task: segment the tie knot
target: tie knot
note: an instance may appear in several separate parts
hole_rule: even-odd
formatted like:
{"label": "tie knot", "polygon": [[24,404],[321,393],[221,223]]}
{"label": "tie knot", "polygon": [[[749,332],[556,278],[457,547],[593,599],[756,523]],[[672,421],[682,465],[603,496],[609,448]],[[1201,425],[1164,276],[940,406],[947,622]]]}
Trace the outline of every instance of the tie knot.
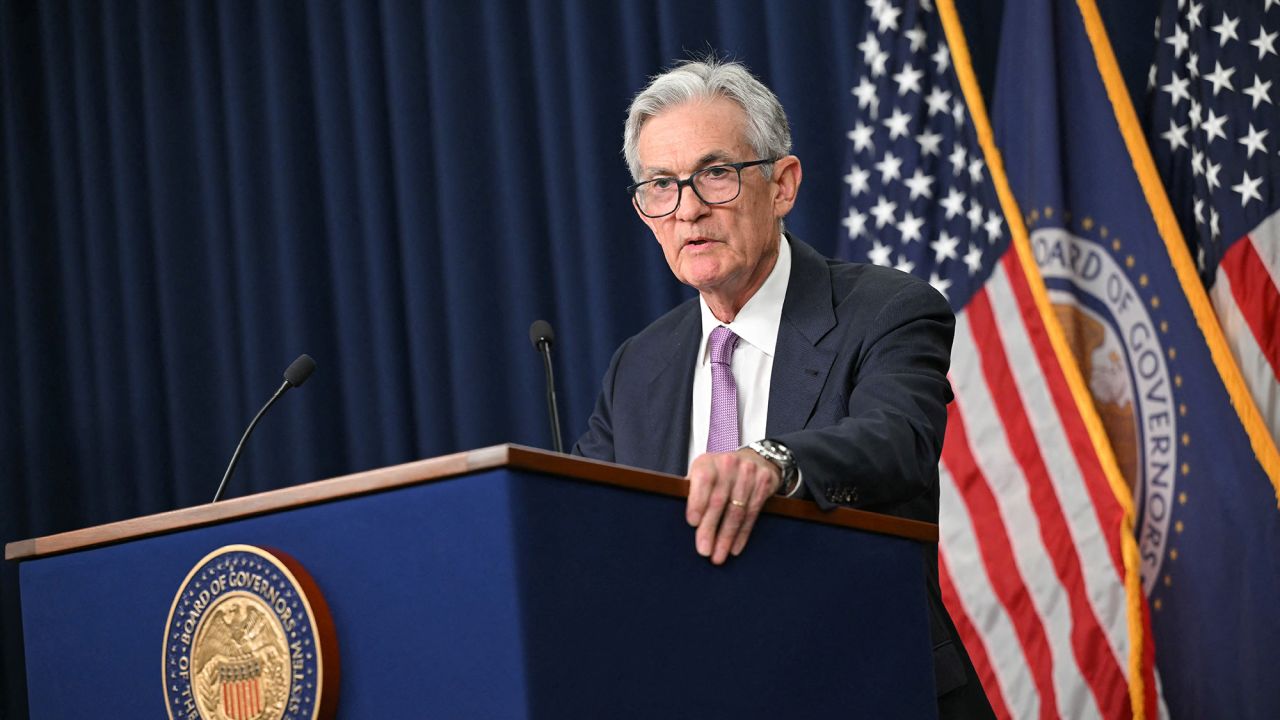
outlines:
{"label": "tie knot", "polygon": [[740,338],[725,326],[719,326],[712,331],[709,339],[710,349],[710,356],[712,364],[730,364],[734,350]]}

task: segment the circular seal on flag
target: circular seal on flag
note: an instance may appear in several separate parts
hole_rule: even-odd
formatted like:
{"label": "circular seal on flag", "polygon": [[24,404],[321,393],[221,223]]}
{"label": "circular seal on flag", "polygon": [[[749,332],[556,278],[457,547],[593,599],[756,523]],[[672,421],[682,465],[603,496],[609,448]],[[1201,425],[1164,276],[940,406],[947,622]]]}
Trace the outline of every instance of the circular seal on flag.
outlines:
{"label": "circular seal on flag", "polygon": [[1135,258],[1117,259],[1120,241],[1113,238],[1109,246],[1100,239],[1082,236],[1067,228],[1049,226],[1035,229],[1029,234],[1033,251],[1057,314],[1073,350],[1122,472],[1138,504],[1137,531],[1141,558],[1140,572],[1145,594],[1152,595],[1170,548],[1179,468],[1182,463],[1179,438],[1186,433],[1180,426],[1178,390],[1183,380],[1171,367],[1175,354],[1166,343],[1167,324],[1156,316],[1159,304]]}
{"label": "circular seal on flag", "polygon": [[166,624],[163,654],[164,693],[169,720],[326,720],[335,716],[339,669],[336,640],[328,608],[314,582],[298,562],[283,552],[246,545],[228,545],[211,552],[195,565],[177,591]]}

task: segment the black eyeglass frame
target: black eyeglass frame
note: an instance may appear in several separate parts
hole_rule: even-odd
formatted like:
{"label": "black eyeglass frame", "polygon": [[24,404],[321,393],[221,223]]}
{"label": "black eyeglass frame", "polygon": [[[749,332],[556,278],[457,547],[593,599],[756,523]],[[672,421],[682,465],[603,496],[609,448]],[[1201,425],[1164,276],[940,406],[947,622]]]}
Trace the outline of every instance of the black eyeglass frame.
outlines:
{"label": "black eyeglass frame", "polygon": [[[657,218],[664,217],[673,213],[678,209],[683,197],[683,189],[688,186],[701,202],[708,205],[719,205],[731,202],[740,196],[742,187],[741,172],[746,168],[778,162],[782,158],[773,158],[739,162],[719,164],[707,167],[694,172],[684,179],[669,177],[656,178],[632,184],[626,188],[634,204],[639,212],[649,218]],[[708,172],[728,168],[734,169],[738,178],[738,191],[733,197],[723,200],[712,202],[703,197],[694,183],[694,179]],[[651,215],[642,208],[636,198],[637,191],[644,186],[660,180],[675,181],[676,185],[677,201],[671,210],[657,215]]]}

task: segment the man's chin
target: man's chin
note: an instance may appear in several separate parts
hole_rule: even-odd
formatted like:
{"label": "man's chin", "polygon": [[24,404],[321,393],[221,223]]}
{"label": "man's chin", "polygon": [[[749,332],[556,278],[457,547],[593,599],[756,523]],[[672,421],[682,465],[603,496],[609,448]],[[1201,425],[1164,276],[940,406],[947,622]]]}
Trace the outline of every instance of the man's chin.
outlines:
{"label": "man's chin", "polygon": [[704,272],[702,273],[684,273],[679,276],[680,281],[702,293],[713,292],[723,284],[724,278],[720,272]]}

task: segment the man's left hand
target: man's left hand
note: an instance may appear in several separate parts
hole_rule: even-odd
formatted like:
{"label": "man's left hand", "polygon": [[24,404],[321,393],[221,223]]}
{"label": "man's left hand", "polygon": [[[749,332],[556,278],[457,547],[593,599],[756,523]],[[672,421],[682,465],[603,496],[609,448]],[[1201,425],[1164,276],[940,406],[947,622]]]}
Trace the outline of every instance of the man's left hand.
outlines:
{"label": "man's left hand", "polygon": [[736,451],[704,454],[694,459],[688,474],[690,488],[686,511],[686,519],[690,525],[696,527],[695,542],[698,553],[718,565],[725,562],[731,552],[735,557],[741,553],[766,500],[781,487],[781,473],[778,467],[752,450],[744,448]]}

